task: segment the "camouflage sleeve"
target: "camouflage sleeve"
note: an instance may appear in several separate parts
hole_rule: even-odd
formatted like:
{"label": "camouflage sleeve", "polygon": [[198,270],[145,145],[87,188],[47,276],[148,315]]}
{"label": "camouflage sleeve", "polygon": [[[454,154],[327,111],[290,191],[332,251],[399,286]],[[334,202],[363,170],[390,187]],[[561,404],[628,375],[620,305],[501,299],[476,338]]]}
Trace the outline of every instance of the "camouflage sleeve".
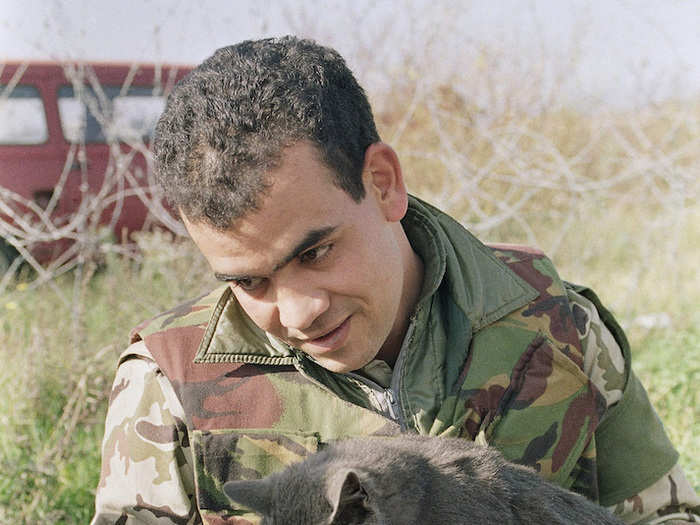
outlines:
{"label": "camouflage sleeve", "polygon": [[102,463],[100,480],[96,492],[96,513],[91,523],[95,525],[120,524],[190,525],[201,522],[194,501],[194,485],[191,458],[182,407],[170,384],[158,369],[143,342],[132,344],[122,355],[110,397],[102,446]]}
{"label": "camouflage sleeve", "polygon": [[[605,399],[608,409],[621,399],[625,380],[625,362],[623,353],[612,334],[602,321],[594,304],[586,298],[572,290],[568,290],[568,295],[571,302],[584,353],[584,370]],[[628,523],[700,523],[700,499],[688,481],[680,465],[676,464],[670,471],[644,490],[609,509]]]}

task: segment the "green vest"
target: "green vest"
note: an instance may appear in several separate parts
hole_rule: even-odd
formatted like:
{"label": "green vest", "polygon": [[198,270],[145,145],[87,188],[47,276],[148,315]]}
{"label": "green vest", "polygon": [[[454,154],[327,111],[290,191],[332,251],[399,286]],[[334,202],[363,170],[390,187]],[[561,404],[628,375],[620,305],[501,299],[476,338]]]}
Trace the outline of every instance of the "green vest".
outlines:
{"label": "green vest", "polygon": [[[635,376],[628,370],[628,384],[618,405],[605,413],[605,401],[583,371],[583,353],[564,285],[550,261],[540,252],[507,246],[485,246],[452,219],[413,197],[403,225],[412,244],[426,264],[426,282],[387,390],[356,374],[333,374],[300,352],[268,336],[250,321],[226,287],[164,314],[136,329],[132,340],[143,340],[159,367],[168,378],[184,408],[194,462],[198,508],[205,522],[257,523],[257,517],[231,505],[220,489],[224,481],[259,477],[278,470],[336,440],[358,436],[395,434],[403,431],[484,441],[500,450],[510,460],[533,467],[544,477],[608,506],[635,494],[673,466],[677,457]],[[647,456],[648,446],[623,457],[615,451],[626,447],[641,423],[656,439],[653,460]],[[594,301],[629,359],[629,350],[623,333],[591,291],[576,289]],[[632,465],[636,476],[628,475]]]}

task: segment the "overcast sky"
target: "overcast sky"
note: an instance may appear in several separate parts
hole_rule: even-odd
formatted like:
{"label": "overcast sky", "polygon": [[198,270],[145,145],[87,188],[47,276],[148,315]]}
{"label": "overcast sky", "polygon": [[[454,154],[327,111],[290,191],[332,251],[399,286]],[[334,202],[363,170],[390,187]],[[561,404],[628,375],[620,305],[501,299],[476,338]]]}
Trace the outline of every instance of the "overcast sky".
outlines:
{"label": "overcast sky", "polygon": [[[574,98],[592,97],[622,103],[644,90],[650,97],[687,96],[700,91],[700,1],[696,0],[482,0],[326,1],[298,0],[140,0],[103,1],[99,0],[0,0],[0,59],[68,59],[196,63],[208,56],[215,48],[248,38],[293,33],[311,37],[340,50],[354,68],[391,68],[406,54],[417,56],[437,74],[446,74],[481,45],[496,50],[513,63],[507,67],[537,68],[576,79],[568,88]],[[371,55],[373,66],[366,66]]]}

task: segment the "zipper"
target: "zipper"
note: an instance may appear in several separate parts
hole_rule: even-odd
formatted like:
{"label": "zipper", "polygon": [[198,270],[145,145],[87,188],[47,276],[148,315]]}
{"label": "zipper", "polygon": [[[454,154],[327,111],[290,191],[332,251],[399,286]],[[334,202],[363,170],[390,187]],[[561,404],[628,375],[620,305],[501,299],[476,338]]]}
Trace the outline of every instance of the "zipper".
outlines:
{"label": "zipper", "polygon": [[[365,385],[377,404],[381,409],[380,413],[386,417],[399,424],[402,432],[406,431],[407,427],[401,407],[399,394],[401,383],[401,377],[400,370],[405,360],[415,329],[415,324],[420,308],[418,308],[410,318],[408,327],[400,349],[399,354],[392,375],[391,383],[388,389],[359,374],[352,372],[343,374],[350,379]],[[295,355],[294,366],[302,375],[313,383],[332,395],[337,395],[328,387],[313,377],[304,370],[304,360],[310,358],[305,354],[290,346],[290,351]]]}
{"label": "zipper", "polygon": [[401,370],[408,354],[408,349],[412,341],[415,330],[416,319],[420,311],[420,306],[409,319],[409,324],[400,349],[398,357],[393,370],[390,387],[387,391],[389,397],[390,405],[397,415],[402,432],[407,430],[400,403],[401,379],[402,375]]}
{"label": "zipper", "polygon": [[381,407],[387,407],[383,410],[383,414],[399,424],[402,432],[407,431],[407,426],[400,403],[401,369],[405,360],[415,329],[415,322],[420,310],[420,308],[409,318],[409,324],[400,349],[399,354],[392,373],[392,378],[389,388],[384,388],[376,383],[364,377],[354,373],[348,373],[347,375],[365,384],[370,388],[375,399]]}
{"label": "zipper", "polygon": [[303,362],[307,359],[310,359],[302,352],[298,351],[292,347],[289,347],[295,356],[295,361],[292,363],[295,368],[301,375],[312,383],[333,396],[338,397],[336,393],[334,392],[327,386],[315,378],[305,370]]}
{"label": "zipper", "polygon": [[400,417],[400,408],[397,400],[393,393],[392,389],[390,388],[385,390],[388,398],[389,402],[388,406],[391,417],[400,424],[402,430],[404,430],[405,426],[403,421]]}
{"label": "zipper", "polygon": [[[346,373],[345,375],[350,379],[367,386],[377,405],[383,408],[377,411],[384,416],[389,418],[398,423],[403,431],[406,427],[401,419],[398,405],[391,389],[385,389],[378,384],[358,374],[352,373]],[[308,380],[323,390],[336,397],[338,395],[324,384],[315,378],[305,370],[304,361],[310,358],[301,352],[297,353],[296,350],[292,349],[296,356],[294,364],[295,368]]]}
{"label": "zipper", "polygon": [[400,425],[403,430],[404,426],[396,397],[390,388],[385,388],[373,381],[363,376],[353,372],[343,374],[355,383],[361,383],[360,387],[365,386],[364,390],[368,392],[373,398],[377,406],[380,407],[378,411],[382,414]]}

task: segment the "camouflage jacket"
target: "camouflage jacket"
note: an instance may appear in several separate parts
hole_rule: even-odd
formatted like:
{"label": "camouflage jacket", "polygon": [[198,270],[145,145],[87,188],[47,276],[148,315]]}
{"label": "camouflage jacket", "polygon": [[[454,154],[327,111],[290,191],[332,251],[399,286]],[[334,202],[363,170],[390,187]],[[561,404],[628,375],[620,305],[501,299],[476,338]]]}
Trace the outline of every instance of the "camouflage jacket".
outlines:
{"label": "camouflage jacket", "polygon": [[317,365],[305,355],[260,331],[242,312],[228,289],[218,290],[148,322],[134,332],[134,343],[122,356],[110,403],[104,440],[102,474],[97,493],[95,523],[256,523],[256,516],[232,507],[219,489],[229,479],[257,477],[282,468],[334,440],[363,435],[388,435],[402,431],[479,440],[500,449],[508,459],[533,466],[545,477],[609,506],[627,521],[692,519],[688,511],[700,503],[677,464],[677,456],[632,369],[625,336],[592,291],[563,283],[542,253],[512,247],[483,245],[450,218],[414,198],[403,226],[426,267],[424,286],[389,384],[369,380],[370,373],[334,374]]}

